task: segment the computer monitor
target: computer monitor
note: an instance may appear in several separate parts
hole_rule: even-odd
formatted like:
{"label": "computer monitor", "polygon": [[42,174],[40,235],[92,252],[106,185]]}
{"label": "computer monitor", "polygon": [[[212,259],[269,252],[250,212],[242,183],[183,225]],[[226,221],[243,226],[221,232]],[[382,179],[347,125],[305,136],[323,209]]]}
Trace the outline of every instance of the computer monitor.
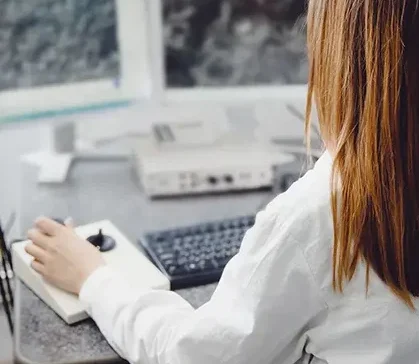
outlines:
{"label": "computer monitor", "polygon": [[148,70],[150,59],[148,40],[147,18],[144,1],[109,0],[1,0],[0,8],[0,121],[16,120],[53,115],[57,113],[75,112],[122,104],[141,98],[150,97],[151,81]]}
{"label": "computer monitor", "polygon": [[306,56],[306,43],[305,24],[306,0],[275,1],[271,0],[154,0],[149,2],[153,39],[152,46],[155,84],[160,85],[160,98],[164,101],[198,101],[237,102],[241,103],[283,99],[305,101],[308,70]]}

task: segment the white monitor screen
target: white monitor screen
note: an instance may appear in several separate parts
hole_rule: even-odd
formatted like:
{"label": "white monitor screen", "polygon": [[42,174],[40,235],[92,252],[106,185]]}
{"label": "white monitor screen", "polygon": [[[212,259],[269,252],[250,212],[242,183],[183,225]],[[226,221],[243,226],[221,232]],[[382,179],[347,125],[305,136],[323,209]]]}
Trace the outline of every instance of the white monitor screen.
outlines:
{"label": "white monitor screen", "polygon": [[162,0],[160,11],[163,22],[165,83],[168,88],[184,89],[197,88],[221,88],[242,86],[302,85],[307,83],[307,71],[305,22],[306,0]]}
{"label": "white monitor screen", "polygon": [[148,57],[146,39],[146,20],[142,1],[112,0],[0,0],[0,108],[1,114],[21,114],[41,111],[115,102],[141,97],[149,83],[146,78]]}
{"label": "white monitor screen", "polygon": [[112,0],[101,1],[33,0],[1,1],[1,29],[0,66],[2,71],[0,75],[0,90],[24,88],[69,83],[106,78],[111,78],[117,82],[120,77],[120,58],[119,45],[117,39],[117,24],[116,3]]}

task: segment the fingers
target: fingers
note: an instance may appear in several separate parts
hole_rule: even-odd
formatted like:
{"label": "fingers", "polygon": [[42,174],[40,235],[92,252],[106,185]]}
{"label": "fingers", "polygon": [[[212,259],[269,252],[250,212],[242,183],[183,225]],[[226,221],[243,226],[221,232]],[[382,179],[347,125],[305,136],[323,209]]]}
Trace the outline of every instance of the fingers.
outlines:
{"label": "fingers", "polygon": [[25,246],[25,251],[30,255],[37,261],[40,263],[45,263],[47,256],[47,254],[45,250],[36,245],[32,243],[30,243]]}
{"label": "fingers", "polygon": [[38,260],[33,260],[31,264],[31,267],[38,273],[42,275],[46,274],[45,273],[45,269],[44,265],[37,261]]}
{"label": "fingers", "polygon": [[55,236],[62,227],[62,225],[55,221],[51,219],[44,217],[39,217],[39,218],[35,220],[35,226],[44,233],[50,236]]}
{"label": "fingers", "polygon": [[49,246],[49,237],[37,229],[30,229],[27,234],[29,239],[37,246],[42,249],[47,250]]}

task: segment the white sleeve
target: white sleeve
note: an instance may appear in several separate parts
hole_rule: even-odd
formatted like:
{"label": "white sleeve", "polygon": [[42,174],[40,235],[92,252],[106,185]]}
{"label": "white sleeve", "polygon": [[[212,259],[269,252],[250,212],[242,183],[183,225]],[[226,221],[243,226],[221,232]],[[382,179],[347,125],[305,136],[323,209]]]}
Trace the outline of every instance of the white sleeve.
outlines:
{"label": "white sleeve", "polygon": [[80,294],[80,299],[88,305],[88,311],[114,349],[131,363],[152,364],[196,364],[247,363],[252,364],[270,362],[276,358],[298,359],[302,352],[290,347],[310,320],[323,309],[325,305],[302,252],[289,233],[289,228],[277,221],[276,215],[265,210],[257,215],[256,223],[246,234],[239,253],[229,262],[213,296],[209,302],[196,310],[174,292],[156,291],[137,293],[131,291],[122,279],[105,267],[98,270],[87,280]]}

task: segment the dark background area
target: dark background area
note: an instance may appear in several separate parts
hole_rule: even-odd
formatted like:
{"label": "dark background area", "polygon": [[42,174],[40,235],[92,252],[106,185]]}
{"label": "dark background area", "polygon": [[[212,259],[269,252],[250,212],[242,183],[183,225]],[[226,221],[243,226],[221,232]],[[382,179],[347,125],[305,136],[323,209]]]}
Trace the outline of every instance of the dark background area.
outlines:
{"label": "dark background area", "polygon": [[168,85],[175,87],[212,86],[226,86],[262,84],[301,84],[307,82],[306,41],[305,24],[306,0],[164,0],[163,12],[166,56],[166,81]]}

